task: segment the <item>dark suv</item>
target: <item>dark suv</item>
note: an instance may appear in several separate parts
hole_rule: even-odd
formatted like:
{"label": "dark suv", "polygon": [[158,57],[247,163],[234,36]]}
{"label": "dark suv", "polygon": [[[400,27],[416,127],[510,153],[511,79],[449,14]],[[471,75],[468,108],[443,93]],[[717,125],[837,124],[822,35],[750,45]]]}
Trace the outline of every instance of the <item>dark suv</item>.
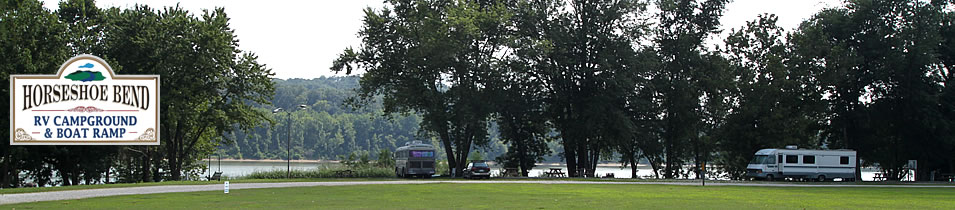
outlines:
{"label": "dark suv", "polygon": [[487,162],[482,160],[483,161],[473,161],[464,168],[463,173],[464,178],[481,178],[479,177],[489,178],[491,170]]}

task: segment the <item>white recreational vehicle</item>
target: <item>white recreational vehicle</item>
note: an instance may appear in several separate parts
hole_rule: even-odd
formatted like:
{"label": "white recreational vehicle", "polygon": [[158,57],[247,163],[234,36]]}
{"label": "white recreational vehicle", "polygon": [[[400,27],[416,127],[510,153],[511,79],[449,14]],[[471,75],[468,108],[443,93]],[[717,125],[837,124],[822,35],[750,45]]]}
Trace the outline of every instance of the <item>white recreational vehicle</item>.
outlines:
{"label": "white recreational vehicle", "polygon": [[786,149],[763,149],[756,152],[754,158],[747,166],[747,170],[746,177],[757,179],[771,180],[784,178],[803,179],[811,179],[820,181],[831,180],[835,178],[840,178],[846,181],[852,181],[855,179],[856,155],[856,151],[848,150],[819,150],[797,149],[796,146],[787,146]]}

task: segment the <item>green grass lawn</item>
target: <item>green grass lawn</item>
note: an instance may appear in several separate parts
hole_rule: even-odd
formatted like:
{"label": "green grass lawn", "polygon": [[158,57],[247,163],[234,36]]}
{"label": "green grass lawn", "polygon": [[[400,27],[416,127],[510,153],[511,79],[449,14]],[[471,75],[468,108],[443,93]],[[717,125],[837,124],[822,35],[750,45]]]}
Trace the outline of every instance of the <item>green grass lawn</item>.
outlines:
{"label": "green grass lawn", "polygon": [[[6,194],[27,193],[57,191],[91,189],[133,187],[171,185],[193,185],[222,184],[223,181],[229,181],[232,183],[262,183],[285,182],[324,182],[347,181],[381,181],[406,180],[408,179],[388,178],[295,178],[291,179],[240,179],[216,181],[172,181],[156,182],[134,183],[100,184],[33,188],[14,188],[0,189],[0,194]],[[523,180],[534,181],[544,181],[548,180],[567,181],[619,182],[700,182],[696,180],[675,180],[653,179],[604,179],[582,178],[495,178],[492,180],[506,180],[519,181]],[[916,184],[921,185],[951,185],[953,184],[943,182],[929,183],[883,182],[864,182],[860,183],[846,182],[776,182],[754,181],[745,181],[741,183],[773,183],[796,184],[829,185],[908,185]],[[467,181],[467,179],[444,178],[432,178],[423,180],[441,181],[446,180]],[[715,182],[732,183],[738,183],[742,181],[706,181],[709,183]]]}
{"label": "green grass lawn", "polygon": [[301,179],[244,179],[213,181],[173,181],[155,182],[133,183],[100,184],[88,185],[59,186],[57,187],[24,188],[14,188],[0,189],[0,194],[32,193],[37,192],[62,191],[71,190],[95,189],[106,188],[139,187],[148,186],[177,185],[198,185],[221,184],[225,181],[230,181],[230,183],[262,183],[285,182],[322,182],[345,181],[366,181],[373,180],[375,181],[398,180],[394,178],[303,178]]}
{"label": "green grass lawn", "polygon": [[119,196],[63,201],[54,201],[0,206],[3,209],[59,208],[82,209],[96,208],[130,209],[257,208],[294,209],[304,208],[347,209],[521,209],[686,209],[955,209],[955,190],[948,188],[892,188],[772,187],[636,185],[580,184],[442,184],[380,185],[329,186],[233,190],[228,194],[218,191]]}

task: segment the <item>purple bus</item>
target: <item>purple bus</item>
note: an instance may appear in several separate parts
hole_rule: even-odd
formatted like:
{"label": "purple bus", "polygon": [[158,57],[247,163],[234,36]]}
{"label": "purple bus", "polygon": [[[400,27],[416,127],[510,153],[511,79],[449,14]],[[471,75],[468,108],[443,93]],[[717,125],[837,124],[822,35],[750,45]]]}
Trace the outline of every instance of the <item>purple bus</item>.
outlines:
{"label": "purple bus", "polygon": [[414,141],[406,143],[406,145],[398,148],[394,154],[395,164],[395,173],[397,177],[413,177],[417,176],[422,177],[430,177],[435,174],[435,148],[431,145],[422,143],[421,141]]}

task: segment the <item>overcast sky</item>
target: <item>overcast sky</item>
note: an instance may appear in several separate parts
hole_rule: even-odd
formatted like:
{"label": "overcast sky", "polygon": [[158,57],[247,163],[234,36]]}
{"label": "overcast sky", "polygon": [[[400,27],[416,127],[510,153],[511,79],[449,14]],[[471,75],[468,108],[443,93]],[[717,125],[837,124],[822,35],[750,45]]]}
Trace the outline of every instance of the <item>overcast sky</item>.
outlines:
{"label": "overcast sky", "polygon": [[[328,69],[338,53],[348,46],[357,46],[360,42],[357,33],[361,25],[362,11],[365,7],[381,8],[382,0],[340,0],[298,1],[280,0],[258,1],[214,0],[193,0],[181,2],[174,0],[141,0],[137,1],[119,0],[99,0],[96,5],[102,8],[111,7],[129,8],[136,4],[145,4],[155,8],[178,5],[197,14],[201,14],[201,10],[224,6],[227,14],[231,19],[230,23],[240,41],[240,49],[256,53],[259,57],[259,61],[272,68],[278,78],[310,78],[335,75]],[[779,18],[778,24],[789,31],[821,9],[840,5],[840,0],[736,0],[729,4],[722,20],[724,32],[728,32],[730,28],[737,28],[754,19],[758,14],[767,13],[776,14]],[[58,0],[44,0],[46,8],[56,10]]]}

